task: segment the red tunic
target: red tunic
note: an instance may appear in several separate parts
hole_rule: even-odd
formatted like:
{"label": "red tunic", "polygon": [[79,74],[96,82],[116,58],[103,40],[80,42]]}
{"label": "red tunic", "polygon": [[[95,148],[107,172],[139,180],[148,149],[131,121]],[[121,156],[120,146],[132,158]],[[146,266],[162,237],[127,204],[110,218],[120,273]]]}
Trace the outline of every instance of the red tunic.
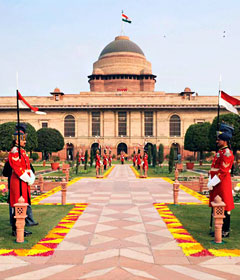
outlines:
{"label": "red tunic", "polygon": [[121,155],[121,162],[124,162],[124,155]]}
{"label": "red tunic", "polygon": [[112,156],[110,154],[108,160],[109,161],[109,165],[111,165],[112,160]]}
{"label": "red tunic", "polygon": [[81,156],[81,160],[83,164],[85,161],[85,156],[83,156],[85,155]]}
{"label": "red tunic", "polygon": [[96,167],[100,167],[100,161],[101,159],[99,154],[96,154]]}
{"label": "red tunic", "polygon": [[226,211],[230,211],[234,208],[234,204],[232,190],[231,174],[230,173],[234,159],[233,153],[232,152],[229,148],[225,147],[224,147],[217,152],[214,158],[212,163],[210,173],[212,179],[216,174],[218,176],[221,181],[220,183],[215,186],[214,186],[212,191],[210,191],[209,205],[211,208],[211,203],[218,194],[222,199],[226,205],[225,208]]}
{"label": "red tunic", "polygon": [[[10,165],[12,168],[12,174],[10,184],[10,206],[14,208],[14,204],[18,202],[18,200],[20,197],[20,187],[19,178],[26,170],[29,176],[30,174],[29,170],[31,170],[29,158],[25,151],[26,150],[21,149],[21,159],[19,159],[19,154],[18,149],[17,147],[13,147],[9,154],[9,161]],[[22,190],[22,195],[26,203],[27,203],[31,204],[30,195],[30,186],[25,182],[21,180]]]}
{"label": "red tunic", "polygon": [[148,156],[146,153],[143,158],[143,167],[145,171],[145,167],[148,171]]}
{"label": "red tunic", "polygon": [[106,165],[107,167],[107,155],[105,153],[103,156],[103,165]]}
{"label": "red tunic", "polygon": [[141,155],[139,153],[137,156],[137,165],[141,165]]}

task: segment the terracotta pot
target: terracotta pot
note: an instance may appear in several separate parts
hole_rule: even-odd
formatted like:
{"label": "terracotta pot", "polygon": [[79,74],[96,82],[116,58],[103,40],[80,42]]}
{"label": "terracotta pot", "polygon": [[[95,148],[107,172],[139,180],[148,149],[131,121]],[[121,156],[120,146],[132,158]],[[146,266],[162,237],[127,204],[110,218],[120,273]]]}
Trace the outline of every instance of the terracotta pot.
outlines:
{"label": "terracotta pot", "polygon": [[189,169],[193,169],[194,167],[194,163],[190,162],[187,162],[186,164],[186,168]]}
{"label": "terracotta pot", "polygon": [[59,166],[59,162],[54,162],[50,164],[52,165],[51,166],[52,170],[58,170]]}

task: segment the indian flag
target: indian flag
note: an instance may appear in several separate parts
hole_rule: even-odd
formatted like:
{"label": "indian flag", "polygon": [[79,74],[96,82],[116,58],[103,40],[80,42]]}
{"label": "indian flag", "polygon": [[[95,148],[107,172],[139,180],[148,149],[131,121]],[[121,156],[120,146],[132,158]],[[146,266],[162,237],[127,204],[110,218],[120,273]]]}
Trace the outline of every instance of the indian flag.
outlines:
{"label": "indian flag", "polygon": [[129,23],[133,22],[127,17],[129,16],[126,16],[122,11],[122,21]]}

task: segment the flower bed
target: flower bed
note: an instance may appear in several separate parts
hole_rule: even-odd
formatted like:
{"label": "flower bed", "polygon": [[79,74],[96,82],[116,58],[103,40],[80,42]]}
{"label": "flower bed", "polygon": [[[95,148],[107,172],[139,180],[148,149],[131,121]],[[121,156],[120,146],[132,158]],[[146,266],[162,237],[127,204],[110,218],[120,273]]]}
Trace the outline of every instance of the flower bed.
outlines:
{"label": "flower bed", "polygon": [[4,185],[6,184],[1,184],[0,187],[0,202],[7,202],[8,196],[8,188]]}

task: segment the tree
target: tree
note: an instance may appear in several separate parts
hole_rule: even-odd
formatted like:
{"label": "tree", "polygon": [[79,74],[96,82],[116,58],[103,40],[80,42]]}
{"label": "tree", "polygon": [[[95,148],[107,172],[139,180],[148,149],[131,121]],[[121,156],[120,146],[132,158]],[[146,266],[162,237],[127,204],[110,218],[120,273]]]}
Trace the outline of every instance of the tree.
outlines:
{"label": "tree", "polygon": [[[235,156],[236,156],[237,151],[240,150],[240,122],[239,124],[240,119],[238,115],[230,113],[226,114],[224,114],[220,115],[219,122],[224,122],[234,127],[234,131],[232,139],[230,141],[231,145],[231,149],[232,149]],[[216,140],[217,122],[217,118],[216,116],[212,123],[209,132],[210,151],[215,151],[216,149]]]}
{"label": "tree", "polygon": [[88,169],[87,168],[88,158],[88,150],[86,150],[85,153],[85,157],[84,170]]}
{"label": "tree", "polygon": [[94,159],[94,152],[93,148],[91,148],[90,155],[90,167],[92,167]]}
{"label": "tree", "polygon": [[203,152],[205,151],[209,151],[210,146],[209,145],[209,134],[210,126],[211,126],[209,122],[206,122],[202,123],[197,123],[189,126],[189,127],[186,132],[184,140],[184,149],[187,150],[195,152],[200,152],[200,160],[204,159],[203,158]]}
{"label": "tree", "polygon": [[168,162],[169,168],[169,173],[171,173],[173,169],[174,163],[174,149],[175,148],[171,147],[169,157],[169,164]]}
{"label": "tree", "polygon": [[155,167],[156,166],[157,156],[157,151],[156,144],[153,145],[152,161],[152,166]]}
{"label": "tree", "polygon": [[54,152],[57,152],[63,149],[64,145],[64,139],[62,135],[57,129],[49,128],[42,128],[37,131],[38,143],[37,151],[42,152],[46,157],[46,154]]}
{"label": "tree", "polygon": [[148,155],[148,164],[151,165],[152,159],[152,147],[149,143],[147,150],[148,149],[147,151]]}
{"label": "tree", "polygon": [[78,150],[76,157],[76,174],[78,174],[79,162],[79,152]]}
{"label": "tree", "polygon": [[161,143],[159,146],[158,154],[158,158],[159,164],[162,164],[164,161],[164,147]]}
{"label": "tree", "polygon": [[[5,151],[10,151],[12,147],[13,141],[12,135],[14,134],[16,127],[16,122],[7,122],[0,125],[0,150]],[[38,144],[37,139],[37,134],[35,129],[31,124],[27,123],[24,124],[26,124],[26,128],[27,138],[25,150],[32,152],[36,148]]]}

